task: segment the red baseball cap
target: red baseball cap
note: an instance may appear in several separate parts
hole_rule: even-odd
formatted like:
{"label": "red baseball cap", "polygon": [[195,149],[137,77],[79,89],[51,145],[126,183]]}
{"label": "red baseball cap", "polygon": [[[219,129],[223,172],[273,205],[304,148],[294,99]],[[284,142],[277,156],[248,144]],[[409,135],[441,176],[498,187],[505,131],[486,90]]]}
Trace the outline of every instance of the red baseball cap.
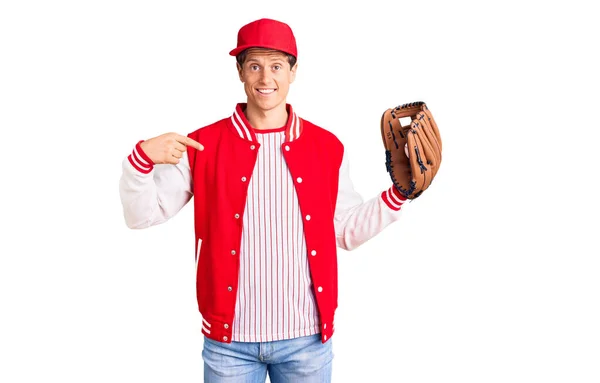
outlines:
{"label": "red baseball cap", "polygon": [[297,57],[297,49],[295,37],[289,25],[279,21],[271,19],[263,18],[249,23],[240,28],[237,39],[237,47],[229,52],[230,56],[236,56],[245,49],[253,47],[257,47],[279,50]]}

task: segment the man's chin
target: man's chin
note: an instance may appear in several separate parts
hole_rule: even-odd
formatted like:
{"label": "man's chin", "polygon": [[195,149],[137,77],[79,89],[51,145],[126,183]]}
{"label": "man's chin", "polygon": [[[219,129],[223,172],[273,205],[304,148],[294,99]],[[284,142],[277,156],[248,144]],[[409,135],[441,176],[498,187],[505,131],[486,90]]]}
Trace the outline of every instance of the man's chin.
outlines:
{"label": "man's chin", "polygon": [[272,101],[261,100],[257,101],[253,100],[248,100],[248,103],[250,107],[266,112],[269,111],[276,109],[283,103],[280,100],[279,102],[274,100]]}

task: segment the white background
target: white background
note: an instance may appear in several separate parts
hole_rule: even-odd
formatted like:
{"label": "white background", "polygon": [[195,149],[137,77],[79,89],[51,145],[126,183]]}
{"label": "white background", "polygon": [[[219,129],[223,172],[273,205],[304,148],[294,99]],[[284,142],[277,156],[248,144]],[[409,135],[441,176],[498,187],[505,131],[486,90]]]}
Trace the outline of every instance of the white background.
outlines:
{"label": "white background", "polygon": [[366,200],[389,186],[378,123],[383,110],[405,102],[426,100],[438,123],[444,143],[444,160],[435,182],[421,197],[405,206],[404,218],[353,252],[339,251],[340,298],[334,339],[334,382],[600,382],[600,249],[598,245],[598,100],[598,15],[582,1],[424,2],[404,1],[345,3],[295,1],[4,1],[0,7],[0,123],[2,135],[2,231],[0,267],[0,382],[200,382],[203,374],[201,325],[195,298],[192,204],[166,224],[135,232],[124,225],[118,190],[122,161],[138,140],[171,131],[185,134],[231,114],[236,103],[246,99],[229,52],[235,45],[238,28],[256,18],[271,17],[290,23],[297,37],[299,53],[298,75],[288,99],[301,116],[334,132],[347,145],[354,184]]}

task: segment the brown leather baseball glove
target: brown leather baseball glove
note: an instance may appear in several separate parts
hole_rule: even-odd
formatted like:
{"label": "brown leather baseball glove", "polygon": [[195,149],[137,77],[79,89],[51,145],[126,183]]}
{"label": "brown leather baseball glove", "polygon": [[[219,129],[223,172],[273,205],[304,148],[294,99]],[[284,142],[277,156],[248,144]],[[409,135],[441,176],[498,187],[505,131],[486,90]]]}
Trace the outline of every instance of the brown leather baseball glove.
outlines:
{"label": "brown leather baseball glove", "polygon": [[[381,132],[386,154],[386,168],[397,190],[408,199],[415,199],[425,190],[429,187],[438,171],[441,161],[442,143],[438,128],[429,109],[424,102],[418,101],[397,106],[384,112],[381,119]],[[403,127],[399,119],[404,117],[410,117],[411,123]]]}

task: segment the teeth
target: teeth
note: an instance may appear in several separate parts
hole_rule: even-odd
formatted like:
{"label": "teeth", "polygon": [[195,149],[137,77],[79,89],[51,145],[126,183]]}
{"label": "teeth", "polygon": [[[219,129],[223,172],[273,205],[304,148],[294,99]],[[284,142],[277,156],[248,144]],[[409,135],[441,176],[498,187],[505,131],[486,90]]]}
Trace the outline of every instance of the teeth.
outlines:
{"label": "teeth", "polygon": [[274,89],[257,89],[258,91],[259,92],[263,94],[268,94],[274,92]]}

